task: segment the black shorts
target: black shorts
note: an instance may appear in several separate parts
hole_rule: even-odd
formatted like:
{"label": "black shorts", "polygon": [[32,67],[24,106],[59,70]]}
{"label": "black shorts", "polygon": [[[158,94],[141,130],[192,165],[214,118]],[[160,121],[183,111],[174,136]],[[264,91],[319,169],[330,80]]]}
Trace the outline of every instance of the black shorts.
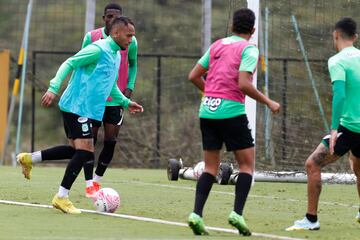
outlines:
{"label": "black shorts", "polygon": [[254,141],[252,137],[250,128],[248,127],[249,123],[246,115],[241,115],[233,118],[223,119],[208,119],[200,118],[200,125],[202,136],[203,150],[220,150],[224,142],[225,144],[227,151],[232,151],[244,149],[254,147]]}
{"label": "black shorts", "polygon": [[[335,155],[342,156],[345,154],[350,150],[355,157],[360,158],[360,133],[356,133],[340,125],[338,129],[338,135],[334,148]],[[330,135],[328,135],[323,138],[322,142],[328,147],[329,147],[329,145]]]}
{"label": "black shorts", "polygon": [[124,110],[122,107],[118,106],[106,106],[102,121],[92,120],[92,123],[94,127],[101,127],[102,123],[102,122],[121,126],[123,122]]}
{"label": "black shorts", "polygon": [[65,132],[68,139],[75,139],[82,138],[84,139],[93,138],[92,128],[92,124],[91,119],[89,119],[85,117],[81,117],[75,114],[62,111],[64,126]]}

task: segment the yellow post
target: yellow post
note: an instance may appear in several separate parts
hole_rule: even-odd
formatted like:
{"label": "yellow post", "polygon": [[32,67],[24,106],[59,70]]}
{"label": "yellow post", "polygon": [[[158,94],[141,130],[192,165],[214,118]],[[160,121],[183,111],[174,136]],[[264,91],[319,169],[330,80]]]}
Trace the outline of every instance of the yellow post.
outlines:
{"label": "yellow post", "polygon": [[2,154],[5,138],[5,136],[7,124],[8,100],[9,92],[9,79],[10,57],[10,51],[8,50],[3,50],[1,51],[0,52],[0,151]]}

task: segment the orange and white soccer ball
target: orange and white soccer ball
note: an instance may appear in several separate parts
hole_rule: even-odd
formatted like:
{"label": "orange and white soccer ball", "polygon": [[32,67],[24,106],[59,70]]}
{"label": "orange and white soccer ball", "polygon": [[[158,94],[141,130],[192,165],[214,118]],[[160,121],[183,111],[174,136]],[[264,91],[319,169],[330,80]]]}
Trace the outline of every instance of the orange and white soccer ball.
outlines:
{"label": "orange and white soccer ball", "polygon": [[94,198],[94,205],[97,211],[101,212],[114,213],[120,205],[120,197],[119,195],[114,189],[110,188],[101,188],[96,194]]}

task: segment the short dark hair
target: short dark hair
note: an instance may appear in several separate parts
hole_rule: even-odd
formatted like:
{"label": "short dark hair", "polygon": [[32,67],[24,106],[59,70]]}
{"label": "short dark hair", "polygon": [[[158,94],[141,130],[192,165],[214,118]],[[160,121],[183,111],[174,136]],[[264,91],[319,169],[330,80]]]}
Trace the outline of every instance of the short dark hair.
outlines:
{"label": "short dark hair", "polygon": [[110,3],[106,5],[104,9],[104,15],[105,15],[107,10],[110,9],[115,9],[119,10],[122,15],[122,7],[119,5],[115,3]]}
{"label": "short dark hair", "polygon": [[125,16],[119,16],[121,17],[117,17],[112,20],[110,24],[110,30],[109,28],[110,33],[111,31],[115,25],[120,24],[125,24],[123,25],[128,26],[128,24],[130,24],[134,26],[135,26],[132,20],[129,18]]}
{"label": "short dark hair", "polygon": [[356,34],[357,29],[357,25],[355,21],[352,18],[348,17],[344,17],[337,22],[336,22],[335,26],[335,30],[337,30],[341,32],[342,37],[348,39],[353,38]]}
{"label": "short dark hair", "polygon": [[239,34],[249,34],[253,30],[255,22],[255,15],[253,11],[247,8],[243,8],[236,10],[233,15],[232,27],[232,31]]}

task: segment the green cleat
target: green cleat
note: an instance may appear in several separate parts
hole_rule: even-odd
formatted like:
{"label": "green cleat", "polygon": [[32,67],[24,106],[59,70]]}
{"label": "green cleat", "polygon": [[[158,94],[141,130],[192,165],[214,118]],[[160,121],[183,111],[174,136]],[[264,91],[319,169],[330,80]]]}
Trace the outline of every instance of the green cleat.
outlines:
{"label": "green cleat", "polygon": [[188,223],[189,226],[192,230],[195,235],[209,235],[208,231],[206,230],[204,222],[202,218],[198,215],[194,213],[189,214]]}
{"label": "green cleat", "polygon": [[238,229],[239,233],[245,236],[250,236],[251,234],[251,232],[247,226],[245,221],[243,217],[244,216],[242,216],[238,214],[234,211],[232,211],[229,216],[228,219],[229,224]]}

